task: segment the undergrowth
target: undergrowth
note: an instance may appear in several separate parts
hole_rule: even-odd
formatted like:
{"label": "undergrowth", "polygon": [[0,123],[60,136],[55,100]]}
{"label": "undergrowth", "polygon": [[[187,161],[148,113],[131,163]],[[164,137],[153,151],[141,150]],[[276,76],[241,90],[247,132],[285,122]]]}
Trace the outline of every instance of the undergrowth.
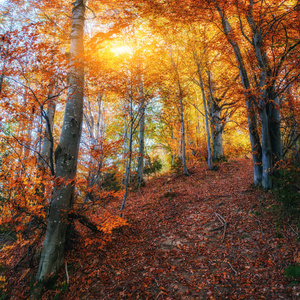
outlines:
{"label": "undergrowth", "polygon": [[[275,184],[277,188],[275,190],[275,197],[278,204],[275,207],[275,211],[279,220],[287,220],[294,232],[297,236],[298,242],[300,242],[300,234],[299,236],[300,228],[300,189],[299,185],[300,181],[300,163],[296,164],[290,164],[284,168],[279,171],[278,178],[275,179]],[[300,283],[300,264],[293,264],[288,266],[285,270],[285,276],[290,280],[292,285]]]}
{"label": "undergrowth", "polygon": [[279,176],[275,179],[275,183],[278,187],[274,191],[277,203],[278,216],[282,219],[284,219],[294,226],[300,231],[300,175],[300,164],[290,164],[279,171]]}
{"label": "undergrowth", "polygon": [[178,173],[182,172],[183,168],[182,160],[181,157],[176,157],[172,163],[171,164],[171,171],[177,173]]}
{"label": "undergrowth", "polygon": [[162,170],[163,164],[160,158],[159,157],[155,157],[151,159],[149,158],[148,162],[145,167],[144,172],[145,175],[151,175],[157,173],[158,173]]}
{"label": "undergrowth", "polygon": [[290,283],[294,284],[296,284],[300,283],[300,265],[298,264],[294,264],[296,265],[290,265],[285,271],[285,276],[293,282]]}

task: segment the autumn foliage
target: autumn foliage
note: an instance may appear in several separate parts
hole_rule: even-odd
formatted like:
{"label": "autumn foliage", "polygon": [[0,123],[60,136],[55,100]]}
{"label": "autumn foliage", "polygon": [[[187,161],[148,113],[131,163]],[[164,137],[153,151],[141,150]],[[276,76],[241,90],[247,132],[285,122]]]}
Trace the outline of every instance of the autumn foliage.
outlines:
{"label": "autumn foliage", "polygon": [[[294,0],[274,1],[235,0],[175,1],[148,0],[144,1],[23,1],[2,1],[0,10],[0,299],[72,299],[265,299],[296,299],[299,286],[291,287],[283,274],[290,274],[296,285],[299,262],[299,166],[300,159],[299,58],[299,2]],[[39,277],[42,268],[48,263],[47,254],[57,267]],[[59,252],[47,251],[47,242]],[[51,241],[55,234],[63,240]]]}

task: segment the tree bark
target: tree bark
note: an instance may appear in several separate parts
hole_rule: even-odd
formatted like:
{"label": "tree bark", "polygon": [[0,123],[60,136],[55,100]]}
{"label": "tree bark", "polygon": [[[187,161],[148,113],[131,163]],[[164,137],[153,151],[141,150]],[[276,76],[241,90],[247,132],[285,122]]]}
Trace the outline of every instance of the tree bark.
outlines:
{"label": "tree bark", "polygon": [[8,59],[4,58],[3,65],[0,77],[0,93],[2,92],[5,75],[6,67],[6,60]]}
{"label": "tree bark", "polygon": [[4,70],[3,70],[0,76],[0,92],[1,94],[2,90],[4,79]]}
{"label": "tree bark", "polygon": [[271,71],[266,52],[263,48],[262,28],[256,23],[253,16],[254,6],[254,0],[249,0],[250,3],[247,14],[247,20],[253,34],[252,42],[251,43],[255,52],[257,66],[260,71],[259,76],[259,82],[257,86],[258,94],[259,111],[261,120],[262,140],[262,164],[263,168],[262,181],[262,186],[267,189],[272,188],[272,177],[275,173],[275,168],[276,160],[281,158],[280,124],[280,119],[279,106],[275,107],[276,95],[274,88],[273,72]]}
{"label": "tree bark", "polygon": [[271,143],[269,135],[269,122],[266,107],[265,107],[261,109],[260,110],[261,125],[262,137],[262,165],[263,169],[262,178],[262,184],[263,188],[270,189],[272,186],[272,180],[270,175],[272,168],[272,154]]}
{"label": "tree bark", "polygon": [[[173,167],[175,163],[176,153],[174,150],[173,146],[171,149],[172,149],[172,153],[171,157],[172,161],[171,163]],[[175,143],[173,141],[175,140],[174,133],[174,128],[172,128],[172,135],[171,133],[172,145]]]}
{"label": "tree bark", "polygon": [[182,158],[181,156],[183,169],[185,175],[188,176],[190,175],[187,167],[186,158],[186,154],[185,133],[185,123],[184,118],[183,93],[182,85],[181,84],[178,69],[178,65],[174,61],[172,51],[170,51],[170,56],[172,65],[174,69],[176,79],[178,88],[178,94],[180,110],[179,113],[180,113],[181,131],[181,144],[179,147],[179,154],[181,149],[182,151]]}
{"label": "tree bark", "polygon": [[[104,159],[103,154],[103,142],[105,135],[105,122],[103,100],[103,94],[99,94],[97,97],[97,113],[94,112],[95,108],[96,107],[92,106],[90,101],[87,102],[86,109],[84,113],[84,119],[85,125],[88,130],[88,137],[91,141],[90,145],[89,171],[88,176],[88,188],[92,188],[94,187],[97,189],[101,188],[101,173]],[[89,200],[94,201],[95,197],[94,189],[92,189],[91,192],[87,192],[85,199],[85,203]],[[95,156],[95,152],[98,154]]]}
{"label": "tree bark", "polygon": [[181,121],[182,139],[182,162],[184,173],[185,175],[189,176],[189,172],[187,167],[186,158],[186,153],[185,136],[185,125],[184,118],[183,101],[181,94],[180,97],[180,115]]}
{"label": "tree bark", "polygon": [[281,134],[280,125],[281,121],[280,106],[279,99],[280,98],[276,97],[269,110],[269,129],[272,147],[273,163],[276,169],[276,165],[282,158],[282,151]]}
{"label": "tree bark", "polygon": [[39,160],[39,165],[45,169],[49,168],[50,166],[51,174],[54,175],[55,173],[54,167],[53,152],[54,144],[53,135],[54,121],[56,106],[56,99],[54,98],[55,94],[55,82],[50,82],[49,87],[47,112],[42,111],[43,116],[46,121],[46,127],[45,125],[44,135],[41,154],[42,159]]}
{"label": "tree bark", "polygon": [[[71,181],[75,178],[77,167],[77,162],[81,133],[83,110],[84,80],[84,66],[82,61],[84,52],[83,39],[84,34],[85,8],[84,0],[77,0],[73,3],[72,16],[72,25],[70,39],[71,39],[70,60],[70,68],[68,76],[68,93],[62,130],[58,147],[55,152],[56,168],[56,177]],[[64,253],[69,210],[72,205],[72,200],[74,189],[74,184],[69,182],[56,187],[51,203],[46,232],[40,262],[36,279],[38,283],[45,285],[55,278],[62,267],[64,263]]]}
{"label": "tree bark", "polygon": [[214,96],[215,94],[214,84],[213,84],[210,71],[207,72],[208,76],[208,82],[210,98],[210,109],[211,121],[210,119],[212,132],[213,150],[213,160],[217,161],[222,159],[224,155],[223,148],[223,133],[224,127],[221,122],[221,109],[218,104],[218,99]]}
{"label": "tree bark", "polygon": [[224,127],[221,122],[221,112],[220,108],[217,103],[213,100],[210,107],[211,113],[211,120],[213,139],[213,161],[217,161],[221,160],[224,156],[223,145],[223,133]]}
{"label": "tree bark", "polygon": [[137,177],[137,188],[141,188],[140,187],[143,182],[144,164],[145,143],[145,114],[146,108],[145,97],[144,88],[142,80],[142,78],[140,78],[141,82],[140,83],[140,96],[142,100],[140,115],[139,129],[139,154],[138,158]]}
{"label": "tree bark", "polygon": [[129,96],[130,100],[130,126],[129,141],[129,145],[128,149],[129,155],[128,160],[125,171],[125,181],[124,185],[125,191],[123,198],[121,207],[120,212],[121,210],[120,217],[122,217],[126,202],[127,198],[129,185],[130,179],[131,168],[132,158],[133,135],[134,131],[134,125],[133,106],[133,101],[131,92]]}
{"label": "tree bark", "polygon": [[251,87],[248,75],[242,56],[239,46],[232,35],[232,30],[229,22],[227,18],[224,13],[216,2],[216,0],[213,1],[222,21],[222,25],[224,33],[234,52],[238,66],[240,75],[244,90],[246,100],[248,123],[249,132],[254,168],[254,184],[257,185],[262,182],[262,159],[261,154],[262,150],[258,131],[256,118],[255,105],[255,100],[253,96],[249,93]]}
{"label": "tree bark", "polygon": [[204,85],[203,81],[202,72],[200,65],[200,62],[197,62],[197,68],[199,80],[200,87],[201,87],[203,103],[204,104],[205,116],[206,134],[207,138],[207,142],[208,160],[208,166],[210,170],[214,170],[214,168],[212,160],[211,141],[208,113],[207,104],[206,98]]}

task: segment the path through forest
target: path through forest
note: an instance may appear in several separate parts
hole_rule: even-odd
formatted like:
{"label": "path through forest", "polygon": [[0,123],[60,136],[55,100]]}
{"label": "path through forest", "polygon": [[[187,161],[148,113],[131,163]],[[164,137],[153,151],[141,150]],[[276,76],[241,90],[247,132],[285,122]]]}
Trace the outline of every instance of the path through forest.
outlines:
{"label": "path through forest", "polygon": [[[139,192],[131,193],[125,212],[125,217],[130,225],[114,231],[111,240],[101,247],[94,233],[89,232],[90,243],[79,242],[68,257],[68,269],[70,280],[69,290],[63,295],[63,299],[280,299],[298,299],[299,287],[292,287],[284,276],[284,269],[299,259],[299,251],[294,232],[285,224],[277,224],[269,211],[274,203],[272,194],[251,188],[253,170],[250,159],[240,159],[223,163],[218,171],[209,171],[204,164],[191,168],[191,177],[175,174],[153,179]],[[119,203],[114,202],[107,207],[110,211],[119,209]]]}

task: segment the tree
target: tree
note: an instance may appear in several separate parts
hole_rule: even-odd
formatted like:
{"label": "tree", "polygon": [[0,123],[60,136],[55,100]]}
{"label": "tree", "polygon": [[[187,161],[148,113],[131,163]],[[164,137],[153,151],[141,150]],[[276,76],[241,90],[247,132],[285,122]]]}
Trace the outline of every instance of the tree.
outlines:
{"label": "tree", "polygon": [[179,110],[181,130],[181,137],[182,153],[182,157],[181,155],[183,170],[185,175],[189,176],[189,172],[187,167],[186,156],[186,133],[184,115],[184,106],[183,101],[185,96],[184,93],[185,87],[182,86],[182,84],[178,67],[179,59],[178,57],[176,62],[171,48],[170,53],[171,63],[173,68],[174,76],[174,80],[178,90],[177,95],[179,102]]}
{"label": "tree", "polygon": [[202,98],[204,107],[205,123],[206,127],[206,136],[208,156],[208,166],[210,170],[213,170],[214,168],[212,160],[211,141],[210,131],[209,120],[209,114],[207,104],[206,90],[205,90],[202,72],[204,72],[202,70],[201,61],[197,60],[196,59],[197,68],[199,83],[201,90],[202,94]]}
{"label": "tree", "polygon": [[137,186],[139,189],[144,180],[143,181],[144,169],[144,165],[145,145],[145,121],[146,105],[147,105],[145,97],[144,85],[143,80],[141,75],[140,78],[140,88],[139,88],[141,100],[140,116],[139,129],[139,150],[138,157],[137,178]]}
{"label": "tree", "polygon": [[[44,285],[56,277],[61,268],[64,264],[64,254],[66,238],[66,233],[68,225],[68,215],[69,211],[72,206],[78,155],[81,132],[83,109],[84,81],[84,71],[83,60],[84,48],[83,43],[85,12],[85,4],[84,0],[77,0],[73,3],[72,18],[70,60],[70,68],[68,76],[68,94],[63,125],[59,143],[55,151],[56,171],[56,177],[62,180],[61,184],[55,188],[54,195],[51,201],[49,214],[47,228],[38,271],[36,279],[38,283]],[[39,298],[39,290],[34,296]]]}
{"label": "tree", "polygon": [[[248,123],[254,166],[254,184],[262,184],[264,188],[272,188],[272,176],[276,174],[276,166],[281,158],[280,115],[280,98],[285,92],[290,84],[298,80],[300,74],[294,69],[299,58],[296,54],[300,43],[297,36],[295,28],[297,12],[297,4],[286,1],[274,1],[270,2],[258,1],[237,1],[231,2],[220,0],[209,0],[201,2],[193,1],[172,1],[146,1],[144,5],[137,4],[138,8],[147,16],[151,14],[162,16],[173,24],[173,31],[176,31],[176,23],[183,24],[189,22],[193,24],[213,24],[215,32],[220,30],[219,24],[215,23],[218,15],[221,22],[221,29],[227,39],[227,43],[223,44],[222,49],[229,53],[227,46],[230,46],[238,66],[247,108]],[[221,49],[214,44],[215,49]]]}
{"label": "tree", "polygon": [[[282,3],[274,3],[273,8],[278,9],[276,14],[270,14],[269,11],[272,5],[262,6],[260,1],[255,3],[251,0],[248,5],[242,6],[243,16],[238,2],[236,2],[236,7],[238,14],[240,29],[242,35],[251,46],[252,50],[251,59],[255,59],[257,69],[253,71],[255,80],[251,87],[248,72],[246,69],[240,49],[226,15],[225,8],[220,6],[219,2],[215,0],[213,2],[221,18],[224,32],[233,49],[238,63],[247,101],[250,137],[252,137],[252,150],[254,158],[254,163],[260,163],[260,159],[255,157],[261,153],[261,166],[262,164],[261,176],[256,176],[259,182],[261,177],[263,188],[272,188],[272,177],[275,173],[276,165],[282,158],[281,141],[280,124],[279,97],[287,88],[299,75],[294,75],[292,71],[293,67],[286,73],[282,74],[284,61],[299,47],[300,42],[286,42],[277,32],[275,33],[274,28],[278,28],[279,24],[287,22],[286,16],[293,14],[293,8],[285,7],[287,9],[282,12],[279,9]],[[274,50],[273,57],[267,52],[266,48],[269,43],[276,48],[275,35],[276,39],[281,40],[284,44],[284,50],[276,49],[281,55],[280,59],[276,58]],[[257,107],[260,116],[261,130],[261,138],[262,142],[261,147],[257,136],[255,126],[255,120],[251,120],[254,116],[254,107]],[[292,37],[292,33],[287,30],[289,24],[284,24],[285,35]],[[247,20],[249,34],[243,24],[243,18]],[[261,170],[257,170],[256,174]]]}

